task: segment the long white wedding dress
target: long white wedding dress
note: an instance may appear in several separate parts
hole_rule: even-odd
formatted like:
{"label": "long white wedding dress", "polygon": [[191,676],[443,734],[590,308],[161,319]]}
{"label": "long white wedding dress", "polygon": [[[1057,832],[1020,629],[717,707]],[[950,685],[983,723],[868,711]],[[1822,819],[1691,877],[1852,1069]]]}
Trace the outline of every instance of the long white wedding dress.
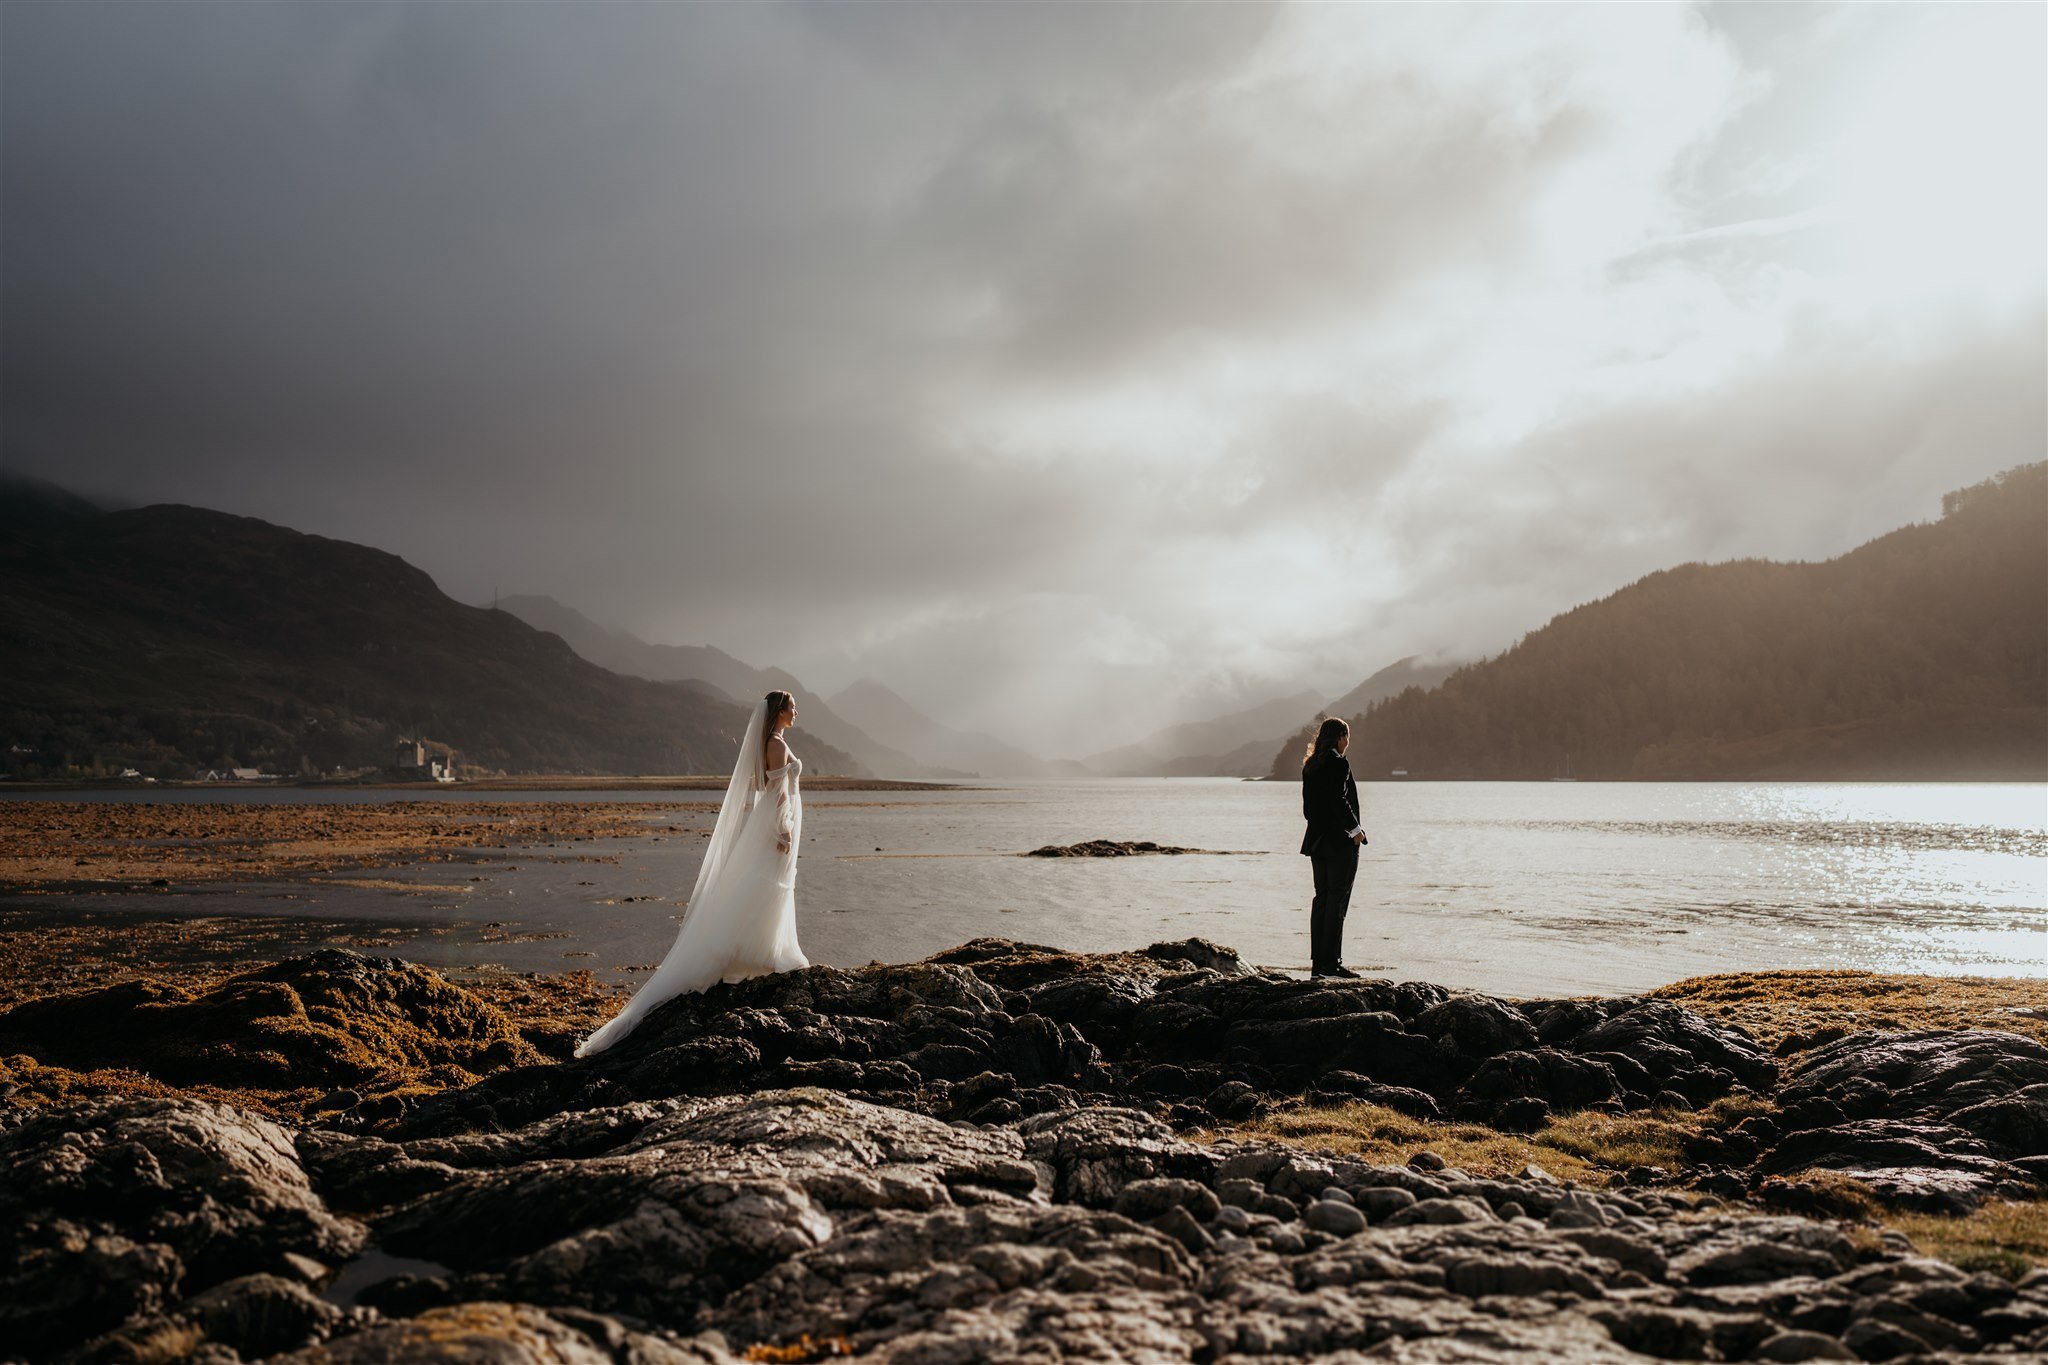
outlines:
{"label": "long white wedding dress", "polygon": [[718,983],[809,966],[797,940],[793,893],[802,825],[801,762],[792,753],[780,768],[763,769],[768,703],[756,704],[680,930],[662,963],[621,1011],[576,1048],[578,1058],[593,1055],[624,1039],[653,1008],[676,995],[703,990]]}

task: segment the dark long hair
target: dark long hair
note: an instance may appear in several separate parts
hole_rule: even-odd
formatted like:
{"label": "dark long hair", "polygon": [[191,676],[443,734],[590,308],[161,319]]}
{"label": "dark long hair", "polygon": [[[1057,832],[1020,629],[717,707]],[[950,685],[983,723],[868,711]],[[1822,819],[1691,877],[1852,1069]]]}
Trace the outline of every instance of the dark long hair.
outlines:
{"label": "dark long hair", "polygon": [[779,716],[793,704],[793,694],[783,690],[771,690],[766,695],[767,710],[764,722],[764,739],[773,736],[775,729],[775,723]]}
{"label": "dark long hair", "polygon": [[1304,766],[1319,753],[1334,752],[1339,739],[1349,733],[1349,726],[1344,720],[1334,717],[1329,717],[1322,720],[1313,739],[1306,749],[1303,761]]}

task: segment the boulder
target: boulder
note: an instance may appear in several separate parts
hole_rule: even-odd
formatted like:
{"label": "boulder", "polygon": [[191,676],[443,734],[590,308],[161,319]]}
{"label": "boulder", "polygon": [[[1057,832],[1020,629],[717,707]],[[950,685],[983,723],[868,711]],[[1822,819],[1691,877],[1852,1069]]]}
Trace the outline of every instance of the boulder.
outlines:
{"label": "boulder", "polygon": [[45,1111],[0,1132],[0,1340],[35,1356],[163,1314],[182,1300],[239,1277],[287,1271],[294,1255],[329,1265],[351,1256],[367,1235],[362,1225],[331,1213],[309,1183],[286,1129],[229,1106],[181,1098],[89,1102]]}

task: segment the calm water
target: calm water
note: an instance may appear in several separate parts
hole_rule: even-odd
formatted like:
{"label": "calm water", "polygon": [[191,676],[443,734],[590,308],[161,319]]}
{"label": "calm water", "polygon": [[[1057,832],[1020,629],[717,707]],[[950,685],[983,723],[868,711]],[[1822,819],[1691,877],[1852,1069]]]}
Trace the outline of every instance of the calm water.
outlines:
{"label": "calm water", "polygon": [[[1629,991],[1708,971],[1811,966],[1998,975],[2048,976],[2048,787],[2032,784],[1408,784],[1361,788],[1368,836],[1346,935],[1347,962],[1375,973],[1518,995]],[[1000,935],[1080,949],[1116,949],[1195,934],[1233,945],[1258,964],[1306,967],[1309,864],[1299,856],[1299,793],[1292,785],[1180,779],[1028,784],[978,791],[809,794],[798,896],[802,941],[816,962],[911,959],[980,935]],[[701,838],[608,845],[617,863],[551,862],[530,852],[481,854],[481,866],[434,865],[375,874],[406,888],[259,887],[173,898],[188,910],[363,917],[420,927],[406,955],[454,967],[489,962],[525,971],[585,965],[625,980],[662,956],[694,877]],[[1014,856],[1033,847],[1099,837],[1239,851],[1226,856],[1042,860]],[[102,799],[390,800],[392,793],[285,791],[102,793]],[[656,799],[658,793],[432,793],[447,800]],[[706,814],[672,821],[702,829]],[[134,900],[161,911],[165,898]]]}

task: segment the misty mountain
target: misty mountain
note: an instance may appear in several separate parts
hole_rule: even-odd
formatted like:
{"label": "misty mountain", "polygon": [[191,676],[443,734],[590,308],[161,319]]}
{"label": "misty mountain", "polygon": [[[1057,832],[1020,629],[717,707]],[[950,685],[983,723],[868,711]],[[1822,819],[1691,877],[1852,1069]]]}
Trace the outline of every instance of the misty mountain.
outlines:
{"label": "misty mountain", "polygon": [[1351,691],[1322,708],[1321,714],[1348,718],[1363,712],[1375,703],[1397,695],[1412,686],[1427,690],[1439,685],[1462,665],[1454,662],[1427,664],[1419,662],[1420,656],[1409,656],[1379,670]]}
{"label": "misty mountain", "polygon": [[872,679],[861,679],[830,698],[833,708],[879,742],[904,751],[928,765],[966,775],[985,777],[1039,777],[1084,775],[1076,764],[1045,761],[983,733],[960,731],[934,721],[884,685]]}
{"label": "misty mountain", "polygon": [[[288,774],[387,765],[398,737],[421,735],[454,746],[474,768],[535,773],[728,773],[746,711],[703,686],[627,678],[584,660],[559,639],[503,612],[464,605],[442,594],[428,575],[393,554],[182,504],[106,512],[11,488],[0,493],[0,740],[9,769],[27,775],[92,775],[131,766],[153,775],[178,776],[202,766],[249,766]],[[817,772],[859,773],[849,756],[816,743],[805,753]]]}
{"label": "misty mountain", "polygon": [[811,736],[847,754],[873,775],[901,778],[945,778],[965,775],[920,763],[913,756],[874,740],[791,674],[776,668],[757,668],[709,645],[666,645],[650,643],[626,631],[602,626],[581,612],[542,594],[502,597],[496,605],[538,629],[560,636],[578,655],[614,672],[655,681],[699,681],[742,705],[750,706],[771,690],[787,690],[799,698],[798,736]]}
{"label": "misty mountain", "polygon": [[1160,730],[1132,744],[1088,756],[1083,762],[1092,770],[1105,776],[1207,775],[1254,776],[1266,773],[1278,736],[1288,733],[1319,708],[1320,694],[1305,692],[1209,720],[1178,724]]}
{"label": "misty mountain", "polygon": [[678,646],[651,644],[623,630],[603,626],[581,612],[546,595],[509,595],[499,598],[494,605],[539,629],[559,636],[581,656],[611,671],[654,681],[702,681],[736,703],[750,704],[773,687],[788,687],[782,680],[768,681],[771,671],[757,669],[710,645]]}
{"label": "misty mountain", "polygon": [[[1362,776],[1383,777],[1397,767],[1418,778],[1541,779],[1570,768],[1582,778],[1858,780],[2042,780],[2048,770],[2048,466],[2037,462],[1944,497],[1941,520],[1906,526],[1827,562],[1689,564],[1649,576],[1608,597],[1562,614],[1496,658],[1458,670],[1432,692],[1408,691],[1374,704],[1353,720],[1352,767]],[[1275,773],[1298,774],[1300,750],[1279,753]]]}

